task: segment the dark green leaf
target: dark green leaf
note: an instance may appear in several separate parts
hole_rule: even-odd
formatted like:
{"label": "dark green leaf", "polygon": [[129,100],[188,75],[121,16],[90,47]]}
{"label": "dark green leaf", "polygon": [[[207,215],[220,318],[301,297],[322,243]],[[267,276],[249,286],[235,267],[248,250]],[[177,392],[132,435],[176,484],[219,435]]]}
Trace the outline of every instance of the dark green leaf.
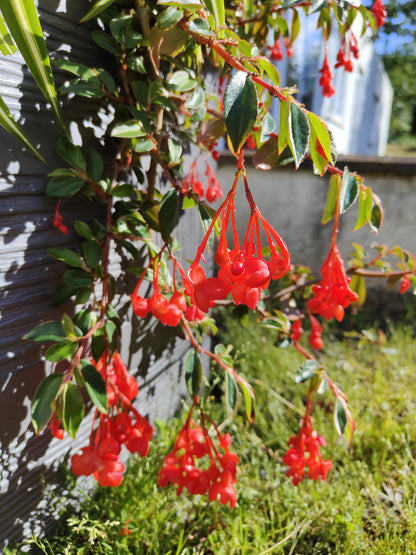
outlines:
{"label": "dark green leaf", "polygon": [[103,413],[107,413],[108,402],[107,397],[106,385],[102,377],[93,365],[90,364],[82,368],[82,374],[85,382],[85,386],[90,397],[90,398],[99,411]]}
{"label": "dark green leaf", "polygon": [[64,84],[60,89],[61,94],[73,94],[87,98],[101,98],[105,96],[105,92],[101,88],[100,86],[95,84],[91,82],[87,82],[77,79]]}
{"label": "dark green leaf", "polygon": [[48,254],[53,257],[66,263],[67,265],[80,268],[84,265],[81,258],[78,254],[73,251],[69,249],[65,248],[55,247],[57,248],[51,248],[47,250]]}
{"label": "dark green leaf", "polygon": [[51,301],[52,307],[56,307],[63,303],[74,295],[78,291],[78,287],[69,286],[66,284],[60,284],[55,290],[52,294]]}
{"label": "dark green leaf", "polygon": [[113,4],[115,0],[97,0],[97,1],[82,19],[81,19],[80,23],[83,23],[90,20],[94,18],[112,4]]}
{"label": "dark green leaf", "polygon": [[105,332],[109,342],[111,343],[113,339],[114,334],[117,328],[116,324],[111,320],[107,320],[105,324]]}
{"label": "dark green leaf", "polygon": [[379,232],[384,220],[384,211],[380,200],[378,196],[373,193],[372,195],[373,201],[371,212],[371,215],[369,223],[370,226],[374,231]]}
{"label": "dark green leaf", "polygon": [[237,386],[234,378],[230,372],[226,372],[225,377],[225,384],[226,396],[227,408],[229,412],[233,411],[235,407],[237,400]]}
{"label": "dark green leaf", "polygon": [[299,4],[303,3],[303,0],[284,0],[283,3],[283,9],[285,9],[293,7]]}
{"label": "dark green leaf", "polygon": [[160,232],[162,236],[163,240],[166,240],[170,235],[177,224],[179,216],[178,198],[175,190],[171,189],[163,198],[160,204],[159,209],[159,224]]}
{"label": "dark green leaf", "polygon": [[92,39],[102,48],[106,50],[115,55],[120,55],[121,51],[120,47],[115,40],[106,33],[99,31],[93,31],[91,34]]}
{"label": "dark green leaf", "polygon": [[74,227],[77,233],[81,236],[87,239],[91,239],[93,238],[93,234],[91,229],[89,225],[82,221],[79,220],[74,223]]}
{"label": "dark green leaf", "polygon": [[296,383],[303,383],[308,380],[317,376],[317,369],[320,365],[314,360],[308,360],[302,364],[298,369],[296,375]]}
{"label": "dark green leaf", "polygon": [[270,135],[273,131],[275,127],[275,122],[271,115],[268,113],[266,113],[262,121],[261,128],[260,142],[263,143],[268,139]]}
{"label": "dark green leaf", "polygon": [[327,2],[327,0],[312,0],[308,10],[308,15],[320,11],[326,6]]}
{"label": "dark green leaf", "polygon": [[257,95],[255,87],[251,79],[245,72],[240,71],[235,73],[228,83],[224,96],[224,108],[225,124],[233,149],[237,153],[243,145],[251,131],[257,116]]}
{"label": "dark green leaf", "polygon": [[84,157],[79,147],[76,146],[72,143],[65,137],[60,137],[56,143],[55,149],[58,155],[64,160],[72,167],[76,169],[81,169],[86,170],[86,162]]}
{"label": "dark green leaf", "polygon": [[83,79],[99,85],[100,82],[94,70],[79,62],[63,59],[57,59],[53,61],[56,66],[63,70],[67,71]]}
{"label": "dark green leaf", "polygon": [[173,6],[169,6],[168,8],[161,13],[158,17],[158,26],[160,30],[165,30],[175,26],[178,21],[183,18],[183,11],[179,10]]}
{"label": "dark green leaf", "polygon": [[86,263],[89,268],[93,269],[100,262],[102,254],[101,247],[96,241],[92,240],[88,240],[81,244],[81,248],[82,254]]}
{"label": "dark green leaf", "polygon": [[32,403],[31,412],[32,422],[36,433],[38,433],[48,424],[53,412],[53,405],[57,396],[63,380],[63,374],[57,373],[48,376],[41,382],[36,392]]}
{"label": "dark green leaf", "polygon": [[290,112],[289,123],[289,143],[295,162],[296,169],[299,165],[305,156],[308,147],[310,130],[308,118],[303,110],[294,103],[290,101],[289,114]]}
{"label": "dark green leaf", "polygon": [[81,423],[84,417],[84,403],[80,392],[77,386],[73,382],[68,382],[65,386],[63,393],[63,425],[68,434],[74,439]]}
{"label": "dark green leaf", "polygon": [[72,359],[74,356],[79,346],[77,342],[63,343],[64,342],[55,344],[48,348],[45,354],[46,359],[52,362],[57,362],[66,359]]}
{"label": "dark green leaf", "polygon": [[185,378],[187,387],[190,394],[193,399],[198,395],[201,385],[202,381],[202,364],[198,353],[195,349],[191,349],[187,354],[185,360]]}
{"label": "dark green leaf", "polygon": [[82,270],[69,270],[64,273],[64,280],[67,285],[75,287],[79,287],[79,288],[88,286],[93,283],[94,279],[89,273]]}
{"label": "dark green leaf", "polygon": [[87,164],[87,173],[89,177],[90,177],[92,181],[97,182],[102,176],[104,168],[104,163],[102,157],[98,154],[96,150],[91,147],[87,152],[86,160]]}
{"label": "dark green leaf", "polygon": [[207,36],[213,36],[214,34],[209,25],[208,21],[202,18],[196,18],[192,20],[191,20],[188,27],[189,31],[200,35]]}
{"label": "dark green leaf", "polygon": [[343,434],[346,428],[347,424],[347,415],[344,407],[342,403],[337,399],[335,404],[334,415],[334,421],[336,429],[339,435]]}
{"label": "dark green leaf", "polygon": [[104,330],[101,328],[96,330],[93,335],[91,341],[91,347],[92,355],[95,361],[98,361],[104,353],[106,346],[106,339],[104,334]]}
{"label": "dark green leaf", "polygon": [[78,177],[54,177],[48,181],[46,189],[46,197],[58,199],[72,196],[82,188],[85,184],[84,180]]}
{"label": "dark green leaf", "polygon": [[52,342],[50,341],[58,342],[62,341],[66,339],[62,323],[58,321],[51,321],[40,324],[23,337],[25,339],[29,339],[34,341],[45,342]]}
{"label": "dark green leaf", "polygon": [[350,206],[354,203],[358,195],[358,188],[357,181],[354,176],[351,175],[347,167],[345,167],[341,185],[340,198],[340,213],[342,214],[347,211]]}

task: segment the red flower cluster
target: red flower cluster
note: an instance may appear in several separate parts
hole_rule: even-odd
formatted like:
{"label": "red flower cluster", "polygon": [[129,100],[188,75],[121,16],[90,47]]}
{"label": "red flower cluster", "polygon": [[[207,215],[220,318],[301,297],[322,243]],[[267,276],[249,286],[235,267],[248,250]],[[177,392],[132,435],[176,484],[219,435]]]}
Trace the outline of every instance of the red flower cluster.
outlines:
{"label": "red flower cluster", "polygon": [[[195,304],[192,285],[179,262],[170,254],[173,264],[173,291],[171,290],[170,300],[165,295],[160,292],[159,281],[160,259],[160,252],[157,257],[151,261],[141,276],[131,297],[132,304],[134,313],[140,318],[145,318],[150,311],[155,318],[160,320],[162,324],[174,327],[178,325],[183,315],[189,321],[198,321],[202,319],[204,315]],[[153,263],[153,293],[150,298],[144,298],[139,295],[139,289],[146,275],[148,267]],[[177,285],[175,277],[176,269],[178,269],[181,275],[183,287],[183,293],[177,289]],[[188,300],[190,304],[188,307]]]}
{"label": "red flower cluster", "polygon": [[286,36],[284,40],[286,51],[288,58],[292,58],[293,54],[293,48],[289,38],[287,37]]}
{"label": "red flower cluster", "polygon": [[271,52],[270,53],[270,58],[275,61],[279,61],[283,59],[283,55],[281,49],[281,41],[280,36],[275,42],[273,46],[274,47],[268,47]]}
{"label": "red flower cluster", "polygon": [[348,287],[350,279],[345,272],[343,261],[336,244],[332,244],[326,259],[321,267],[321,281],[312,288],[314,294],[314,298],[308,301],[307,306],[311,312],[319,314],[328,320],[334,317],[340,322],[344,316],[344,309],[351,303],[358,299],[358,295]]}
{"label": "red flower cluster", "polygon": [[58,229],[61,233],[66,234],[68,233],[68,229],[66,225],[64,224],[63,223],[63,218],[61,214],[60,213],[60,208],[61,200],[58,200],[56,207],[56,209],[53,222],[52,222],[54,227]]}
{"label": "red flower cluster", "polygon": [[[93,474],[95,479],[103,486],[120,486],[124,466],[119,457],[123,443],[131,454],[137,452],[143,457],[147,455],[149,450],[149,443],[153,435],[153,428],[146,419],[132,406],[130,401],[138,394],[138,384],[134,377],[129,374],[117,351],[111,360],[106,363],[107,358],[104,354],[95,366],[103,377],[107,385],[108,403],[112,414],[100,414],[98,427],[94,435],[94,422],[89,445],[81,449],[81,454],[74,454],[71,460],[72,470],[75,475],[83,475],[87,476]],[[133,414],[134,418],[130,415],[129,411]]]}
{"label": "red flower cluster", "polygon": [[322,349],[323,345],[322,338],[321,339],[322,331],[322,327],[317,319],[313,315],[309,315],[311,323],[311,331],[309,335],[309,343],[311,347],[318,350]]}
{"label": "red flower cluster", "polygon": [[283,463],[289,467],[285,475],[292,478],[293,485],[297,485],[305,479],[305,469],[307,469],[307,477],[314,480],[320,478],[325,481],[333,463],[329,460],[323,460],[318,447],[327,445],[325,439],[314,431],[309,413],[309,408],[308,406],[305,415],[303,419],[299,433],[295,436],[290,437],[288,444],[290,448],[283,457]]}
{"label": "red flower cluster", "polygon": [[319,71],[320,71],[321,75],[319,83],[322,88],[322,94],[327,97],[331,97],[335,94],[335,90],[332,84],[333,74],[330,69],[327,53],[326,51],[322,67]]}
{"label": "red flower cluster", "polygon": [[377,27],[380,27],[384,25],[386,18],[387,14],[386,9],[384,5],[382,0],[375,0],[372,10],[372,12],[376,20]]}
{"label": "red flower cluster", "polygon": [[[284,242],[268,222],[264,219],[253,200],[244,175],[247,198],[251,209],[251,213],[243,244],[240,248],[236,227],[234,199],[236,187],[236,180],[226,199],[217,212],[199,248],[195,259],[188,272],[189,278],[194,287],[194,297],[196,305],[204,312],[208,312],[209,308],[215,306],[216,301],[225,298],[231,293],[233,299],[236,304],[244,304],[254,310],[260,300],[261,290],[267,288],[271,279],[277,280],[283,277],[290,269],[290,255]],[[220,214],[222,223],[218,246],[215,257],[216,262],[220,268],[217,277],[206,278],[205,270],[200,266],[200,261],[209,237],[216,221]],[[270,251],[270,259],[266,261],[263,257],[260,236],[260,223],[265,233]],[[227,242],[227,228],[231,219],[234,246],[230,249]]]}
{"label": "red flower cluster", "polygon": [[[205,171],[205,175],[207,178],[207,188],[206,192],[199,176],[198,165],[198,158],[196,158],[190,168],[183,181],[182,192],[185,193],[189,191],[190,187],[192,187],[192,191],[201,198],[205,197],[208,202],[212,203],[224,196],[220,185],[212,169],[204,158],[204,161],[206,166]],[[214,157],[214,150],[213,155]]]}
{"label": "red flower cluster", "polygon": [[186,422],[179,433],[173,449],[165,458],[164,465],[159,472],[158,482],[161,487],[165,487],[169,484],[176,484],[178,496],[185,488],[192,494],[204,494],[208,492],[209,499],[213,501],[220,497],[220,503],[224,505],[228,503],[232,509],[236,504],[236,492],[234,486],[236,482],[236,473],[238,456],[228,449],[232,439],[229,434],[221,435],[216,427],[214,426],[220,446],[224,453],[220,454],[206,428],[203,422],[202,428],[190,419],[191,412]]}
{"label": "red flower cluster", "polygon": [[344,35],[341,46],[337,54],[337,61],[334,67],[336,68],[343,67],[345,71],[352,72],[353,70],[353,64],[351,58],[351,53],[355,59],[359,59],[359,52],[358,43],[355,36],[351,31],[349,41],[348,56],[346,53],[346,40]]}

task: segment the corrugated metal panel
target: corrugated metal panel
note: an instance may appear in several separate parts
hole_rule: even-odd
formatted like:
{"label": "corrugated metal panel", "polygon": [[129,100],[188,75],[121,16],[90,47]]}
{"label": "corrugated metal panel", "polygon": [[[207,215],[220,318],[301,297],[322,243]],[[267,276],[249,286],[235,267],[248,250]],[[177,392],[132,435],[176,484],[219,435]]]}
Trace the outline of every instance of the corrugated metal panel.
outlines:
{"label": "corrugated metal panel", "polygon": [[[44,198],[45,175],[59,163],[53,153],[53,146],[60,129],[51,128],[51,112],[45,107],[33,81],[23,68],[23,63],[19,55],[0,59],[0,92],[14,113],[18,115],[32,141],[40,143],[41,151],[49,162],[47,168],[22,150],[21,146],[0,129],[0,283],[0,438],[1,444],[0,467],[0,548],[33,532],[38,533],[51,526],[59,508],[49,501],[51,493],[61,496],[66,491],[59,465],[68,460],[70,453],[88,442],[89,423],[82,427],[75,443],[67,439],[60,442],[51,438],[47,432],[36,438],[30,426],[30,402],[39,383],[48,370],[41,358],[43,349],[21,337],[40,322],[59,318],[63,311],[50,308],[50,296],[62,274],[63,266],[46,254],[46,247],[74,245],[76,240],[74,236],[64,236],[52,228],[54,204]],[[133,372],[137,372],[141,386],[137,402],[138,409],[144,414],[166,418],[176,410],[185,386],[180,378],[182,356],[188,345],[177,338],[174,332],[155,322],[139,322],[128,318],[123,327],[122,356]],[[42,24],[49,37],[49,46],[56,51],[70,51],[73,57],[95,59],[102,66],[103,61],[90,41],[86,32],[75,23],[81,16],[79,5],[71,8],[79,13],[55,13],[56,2],[39,1]],[[87,208],[75,202],[64,202],[65,223],[70,224],[77,218],[92,217]],[[197,239],[201,234],[198,221],[187,218],[181,225],[179,240]],[[81,119],[89,119],[88,102],[74,103],[70,110]],[[131,317],[131,306],[125,294],[116,299],[121,313]],[[111,273],[118,273],[120,259],[115,253],[111,258]],[[132,291],[135,284],[121,281],[118,285],[121,290]],[[195,251],[192,246],[184,257],[190,258]],[[65,6],[65,0],[60,1],[57,11]]]}

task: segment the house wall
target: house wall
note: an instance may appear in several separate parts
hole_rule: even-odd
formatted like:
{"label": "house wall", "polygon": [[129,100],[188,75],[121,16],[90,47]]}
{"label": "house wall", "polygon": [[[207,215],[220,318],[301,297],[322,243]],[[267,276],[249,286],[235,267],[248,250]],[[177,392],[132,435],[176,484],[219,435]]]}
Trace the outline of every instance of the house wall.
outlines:
{"label": "house wall", "polygon": [[[61,319],[63,311],[72,312],[71,302],[55,310],[50,305],[51,294],[62,277],[64,265],[48,256],[46,249],[50,247],[75,247],[78,239],[72,232],[64,236],[52,226],[55,203],[46,199],[44,193],[48,173],[63,163],[54,156],[54,144],[59,135],[59,127],[53,124],[51,111],[46,107],[20,56],[0,57],[0,93],[34,144],[38,145],[47,162],[46,166],[36,160],[33,155],[24,152],[20,144],[0,129],[0,385],[0,551],[9,543],[50,529],[59,511],[60,500],[66,492],[62,463],[68,463],[70,455],[88,442],[91,422],[91,414],[81,428],[74,442],[67,438],[58,442],[47,430],[35,437],[30,421],[30,405],[37,387],[45,375],[51,370],[43,359],[44,347],[21,338],[42,321]],[[116,308],[125,321],[122,330],[123,341],[120,349],[123,359],[141,384],[136,406],[143,415],[165,419],[175,413],[186,390],[182,374],[182,359],[190,344],[179,339],[173,331],[150,319],[140,322],[132,313],[128,295],[134,290],[136,278],[119,270],[128,263],[114,251],[111,256],[110,272],[117,277]],[[84,27],[77,25],[86,3],[45,0],[39,0],[39,12],[52,57],[70,51],[73,58],[102,67],[105,62]],[[79,121],[70,128],[75,138],[81,134],[89,142],[96,144],[106,125],[106,117],[96,118],[90,101],[73,101],[66,103],[65,119]],[[183,253],[184,258],[192,258],[203,235],[197,216],[188,210],[181,220],[177,239],[188,248]],[[101,207],[91,208],[76,200],[62,202],[62,213],[69,230],[76,219],[91,220],[102,215]],[[67,77],[54,70],[58,83]]]}

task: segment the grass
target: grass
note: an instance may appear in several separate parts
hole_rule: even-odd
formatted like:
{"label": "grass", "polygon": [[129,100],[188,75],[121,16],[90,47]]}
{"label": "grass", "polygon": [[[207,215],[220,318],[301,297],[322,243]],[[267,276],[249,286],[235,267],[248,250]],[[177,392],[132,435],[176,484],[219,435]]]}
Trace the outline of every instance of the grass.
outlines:
{"label": "grass", "polygon": [[[358,429],[350,446],[336,434],[332,420],[333,400],[329,392],[317,397],[312,415],[315,429],[327,439],[328,446],[322,450],[324,458],[331,458],[333,466],[326,482],[305,481],[295,488],[286,477],[281,457],[285,451],[287,438],[298,430],[299,416],[302,412],[306,386],[293,383],[296,369],[303,360],[293,349],[276,349],[269,340],[268,332],[252,322],[245,328],[237,321],[230,320],[223,334],[223,343],[233,343],[238,366],[255,386],[257,402],[256,420],[252,426],[244,422],[241,408],[231,421],[226,419],[223,430],[229,430],[233,438],[232,448],[239,454],[238,487],[238,505],[233,510],[202,498],[183,494],[178,498],[173,489],[160,489],[157,485],[157,473],[180,425],[180,421],[160,423],[158,436],[148,457],[142,460],[132,456],[123,484],[116,489],[98,488],[93,497],[85,493],[81,510],[75,515],[63,515],[56,537],[32,540],[32,553],[62,554],[253,555],[277,554],[298,555],[342,554],[342,555],[416,554],[416,476],[415,471],[416,439],[416,391],[413,384],[416,367],[416,342],[409,327],[393,331],[389,337],[372,330],[350,336],[342,341],[326,340],[327,347],[322,359],[329,374],[348,394]],[[222,404],[212,398],[212,411],[217,421],[222,421]],[[124,537],[120,533],[127,521],[131,534]],[[19,549],[9,549],[8,555],[19,553]]]}

